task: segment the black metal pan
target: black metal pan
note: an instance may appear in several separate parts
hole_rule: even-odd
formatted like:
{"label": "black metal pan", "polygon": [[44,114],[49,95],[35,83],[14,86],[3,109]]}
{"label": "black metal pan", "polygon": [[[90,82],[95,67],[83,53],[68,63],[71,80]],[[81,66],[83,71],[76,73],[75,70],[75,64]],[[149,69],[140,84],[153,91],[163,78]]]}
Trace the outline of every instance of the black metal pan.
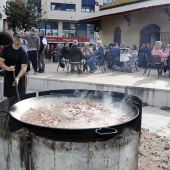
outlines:
{"label": "black metal pan", "polygon": [[[125,114],[129,115],[129,120],[123,123],[109,126],[102,127],[88,128],[78,128],[74,129],[66,128],[54,128],[41,126],[37,126],[37,125],[24,122],[20,119],[23,114],[28,110],[31,108],[35,108],[55,103],[55,99],[62,96],[73,97],[77,98],[78,97],[79,97],[83,94],[84,97],[98,98],[102,98],[107,92],[100,92],[85,90],[81,90],[77,91],[73,90],[57,90],[53,91],[50,91],[42,93],[39,94],[43,96],[35,97],[23,100],[15,104],[9,109],[9,113],[12,117],[18,121],[23,124],[23,126],[27,128],[31,131],[37,135],[56,140],[61,141],[66,141],[87,142],[107,140],[114,137],[118,136],[122,133],[124,129],[129,128],[135,129],[135,130],[139,131],[141,127],[141,101],[137,98],[132,96],[122,95],[122,93],[109,92],[109,94],[112,98],[113,103],[114,102],[121,103],[123,108],[125,108]],[[124,97],[124,99],[120,99],[123,97]],[[119,95],[120,97],[119,99],[118,97]],[[126,110],[130,110],[130,112],[128,111]],[[132,100],[135,99],[137,100]]]}

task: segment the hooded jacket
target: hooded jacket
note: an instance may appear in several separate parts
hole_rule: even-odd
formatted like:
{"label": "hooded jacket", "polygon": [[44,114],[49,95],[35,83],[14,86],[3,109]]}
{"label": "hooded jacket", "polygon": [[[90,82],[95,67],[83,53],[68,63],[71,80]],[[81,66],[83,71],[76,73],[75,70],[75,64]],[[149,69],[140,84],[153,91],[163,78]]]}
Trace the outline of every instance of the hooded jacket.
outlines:
{"label": "hooded jacket", "polygon": [[39,51],[40,47],[40,40],[39,35],[38,37],[35,33],[31,33],[27,35],[22,36],[24,37],[22,38],[27,40],[27,51],[33,51],[34,50]]}

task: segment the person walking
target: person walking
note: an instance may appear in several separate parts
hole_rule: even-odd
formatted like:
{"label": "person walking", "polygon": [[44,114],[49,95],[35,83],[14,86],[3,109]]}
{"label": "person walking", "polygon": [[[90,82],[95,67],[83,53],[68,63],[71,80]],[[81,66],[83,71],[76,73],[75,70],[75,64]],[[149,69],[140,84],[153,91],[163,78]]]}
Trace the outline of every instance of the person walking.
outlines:
{"label": "person walking", "polygon": [[[27,54],[21,45],[22,39],[22,34],[19,32],[15,32],[13,35],[12,39],[13,43],[5,46],[2,51],[2,54],[0,58],[0,67],[4,69],[4,96],[8,98],[15,96],[17,96],[16,88],[15,86],[19,87],[18,88],[19,95],[21,95],[25,94],[26,90],[26,75],[25,75],[27,68],[29,62]],[[15,75],[15,80],[14,78]]]}
{"label": "person walking", "polygon": [[[27,40],[27,52],[29,60],[30,61],[31,61],[34,71],[35,76],[37,72],[37,66],[38,54],[37,54],[40,48],[40,40],[38,36],[37,34],[36,36],[36,31],[35,27],[32,27],[31,30],[30,34],[26,34],[22,37],[26,40]],[[28,67],[28,71],[30,71],[30,64]]]}
{"label": "person walking", "polygon": [[40,73],[44,73],[45,71],[45,59],[47,52],[47,41],[45,37],[44,36],[44,32],[45,31],[41,30],[39,35],[40,39],[40,49],[38,53],[38,65],[39,69],[38,72]]}

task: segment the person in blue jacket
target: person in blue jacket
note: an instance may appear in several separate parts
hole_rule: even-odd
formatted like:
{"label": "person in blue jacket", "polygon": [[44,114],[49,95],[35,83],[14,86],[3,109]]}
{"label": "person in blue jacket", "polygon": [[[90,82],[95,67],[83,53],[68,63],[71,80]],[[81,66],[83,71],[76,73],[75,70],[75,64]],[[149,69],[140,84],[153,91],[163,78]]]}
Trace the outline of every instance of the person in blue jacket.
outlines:
{"label": "person in blue jacket", "polygon": [[88,60],[87,59],[87,64],[90,68],[90,72],[88,73],[94,73],[97,69],[94,65],[94,63],[96,63],[100,62],[101,58],[104,57],[105,53],[105,49],[103,45],[102,46],[102,41],[100,40],[97,41],[97,46],[98,50],[94,53],[93,57]]}

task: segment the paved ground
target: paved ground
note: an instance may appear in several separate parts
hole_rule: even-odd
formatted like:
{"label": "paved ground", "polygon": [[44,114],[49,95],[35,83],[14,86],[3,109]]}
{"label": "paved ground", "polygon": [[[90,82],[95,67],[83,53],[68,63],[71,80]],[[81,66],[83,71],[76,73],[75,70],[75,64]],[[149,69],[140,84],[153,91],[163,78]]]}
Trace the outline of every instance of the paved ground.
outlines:
{"label": "paved ground", "polygon": [[148,106],[147,107],[143,107],[142,121],[142,128],[145,128],[150,130],[148,131],[155,132],[159,135],[163,137],[165,136],[169,141],[170,144],[170,110],[162,110],[162,109],[158,107],[154,107]]}
{"label": "paved ground", "polygon": [[95,73],[91,74],[81,74],[80,77],[77,73],[71,74],[73,73],[66,74],[66,69],[64,70],[60,67],[58,73],[57,71],[57,67],[58,63],[47,62],[46,65],[46,72],[44,73],[39,73],[36,75],[33,74],[33,71],[30,72],[29,75],[31,77],[47,78],[51,79],[66,80],[74,81],[89,82],[93,82],[103,84],[111,84],[125,86],[123,85],[130,86],[141,87],[150,88],[165,89],[170,90],[170,79],[167,74],[166,77],[161,76],[158,80],[157,75],[157,71],[152,69],[148,78],[147,75],[143,75],[143,69],[142,69],[138,72],[131,73],[125,72],[115,71],[113,72],[109,70],[104,74],[103,75],[100,67]]}
{"label": "paved ground", "polygon": [[[59,68],[59,70],[57,73],[57,63],[53,63],[49,62],[47,63],[46,64],[46,72],[44,73],[39,73],[36,75],[34,75],[32,70],[29,74],[30,77],[47,78],[52,79],[67,80],[71,81],[92,82],[104,84],[111,84],[123,86],[125,85],[128,86],[142,87],[149,88],[163,89],[170,90],[170,79],[168,76],[164,77],[160,77],[160,79],[157,78],[157,71],[155,70],[151,70],[150,76],[148,78],[147,75],[143,75],[143,69],[142,69],[138,72],[131,73],[125,72],[116,71],[112,72],[109,70],[104,74],[102,74],[101,69],[98,69],[95,73],[91,74],[84,74],[78,75],[77,73],[71,74],[70,72],[68,76],[66,73],[66,68],[63,72],[63,68]],[[155,132],[162,136],[164,136],[170,140],[170,110],[163,110],[159,107],[155,107],[147,106],[148,107],[143,107],[142,126],[144,128],[148,129],[152,132]]]}

